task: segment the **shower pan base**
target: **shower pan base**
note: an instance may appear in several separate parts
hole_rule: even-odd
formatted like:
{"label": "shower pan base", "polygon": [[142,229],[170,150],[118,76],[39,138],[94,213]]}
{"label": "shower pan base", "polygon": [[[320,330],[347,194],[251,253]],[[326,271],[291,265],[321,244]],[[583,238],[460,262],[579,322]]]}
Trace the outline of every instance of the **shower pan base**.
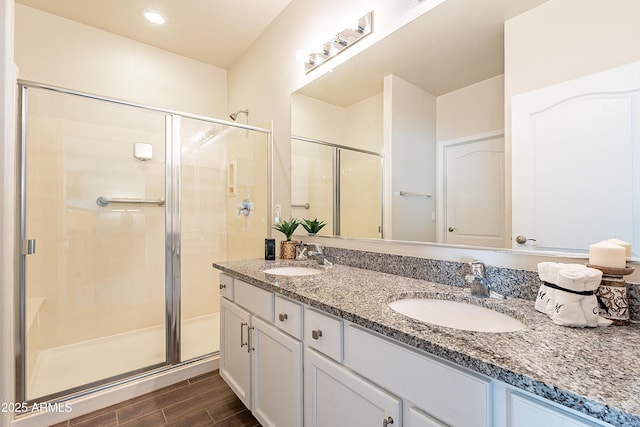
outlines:
{"label": "shower pan base", "polygon": [[[164,362],[165,358],[164,350],[165,330],[164,324],[153,327],[43,350],[38,353],[34,369],[29,379],[29,400],[48,395],[107,378]],[[182,327],[182,360],[187,360],[203,355],[219,351],[219,335],[211,331],[219,331],[219,312],[185,320]]]}

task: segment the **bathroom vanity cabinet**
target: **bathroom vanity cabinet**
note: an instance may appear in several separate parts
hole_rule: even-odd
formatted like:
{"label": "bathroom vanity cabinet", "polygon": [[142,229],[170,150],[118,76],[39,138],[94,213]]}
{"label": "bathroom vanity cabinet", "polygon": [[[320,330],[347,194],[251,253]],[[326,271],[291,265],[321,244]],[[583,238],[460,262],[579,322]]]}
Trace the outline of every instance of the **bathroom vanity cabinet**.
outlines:
{"label": "bathroom vanity cabinet", "polygon": [[221,273],[221,281],[224,286],[221,307],[222,343],[221,347],[220,374],[263,425],[278,427],[300,426],[315,427],[351,426],[414,427],[472,426],[485,427],[530,427],[544,425],[563,427],[589,427],[609,425],[504,383],[389,338],[345,320]]}
{"label": "bathroom vanity cabinet", "polygon": [[274,294],[240,281],[229,281],[227,276],[223,279],[227,287],[232,285],[233,291],[227,294],[234,296],[235,302],[225,297],[221,298],[221,344],[220,375],[260,422],[264,426],[274,427],[302,425],[302,343],[276,327],[274,323]]}

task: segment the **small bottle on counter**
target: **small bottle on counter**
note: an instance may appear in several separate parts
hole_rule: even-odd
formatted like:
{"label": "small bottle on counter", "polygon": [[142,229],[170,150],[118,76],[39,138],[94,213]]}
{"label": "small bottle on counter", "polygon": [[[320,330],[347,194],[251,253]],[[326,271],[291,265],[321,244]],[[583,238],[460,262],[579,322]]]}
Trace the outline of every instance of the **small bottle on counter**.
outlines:
{"label": "small bottle on counter", "polygon": [[275,260],[276,256],[275,255],[275,239],[273,238],[265,238],[265,260]]}

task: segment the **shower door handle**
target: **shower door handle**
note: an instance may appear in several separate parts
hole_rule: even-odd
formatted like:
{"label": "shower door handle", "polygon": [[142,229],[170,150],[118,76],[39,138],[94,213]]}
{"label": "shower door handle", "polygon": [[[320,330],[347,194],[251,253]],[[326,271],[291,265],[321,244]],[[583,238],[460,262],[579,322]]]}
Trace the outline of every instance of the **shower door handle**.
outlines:
{"label": "shower door handle", "polygon": [[246,343],[243,343],[244,339],[244,326],[248,326],[248,323],[246,322],[241,322],[240,325],[240,344],[241,348],[245,346],[246,344],[248,347],[248,339]]}
{"label": "shower door handle", "polygon": [[36,240],[34,239],[30,239],[22,241],[22,254],[25,255],[30,255],[35,254],[36,250]]}

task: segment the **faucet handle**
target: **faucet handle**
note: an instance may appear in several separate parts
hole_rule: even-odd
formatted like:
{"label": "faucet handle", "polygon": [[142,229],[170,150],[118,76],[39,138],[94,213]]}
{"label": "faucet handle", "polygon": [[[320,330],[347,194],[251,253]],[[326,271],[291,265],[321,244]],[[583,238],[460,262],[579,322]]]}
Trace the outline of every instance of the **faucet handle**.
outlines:
{"label": "faucet handle", "polygon": [[478,260],[475,260],[469,263],[471,267],[472,274],[481,277],[485,277],[485,265],[482,261]]}

